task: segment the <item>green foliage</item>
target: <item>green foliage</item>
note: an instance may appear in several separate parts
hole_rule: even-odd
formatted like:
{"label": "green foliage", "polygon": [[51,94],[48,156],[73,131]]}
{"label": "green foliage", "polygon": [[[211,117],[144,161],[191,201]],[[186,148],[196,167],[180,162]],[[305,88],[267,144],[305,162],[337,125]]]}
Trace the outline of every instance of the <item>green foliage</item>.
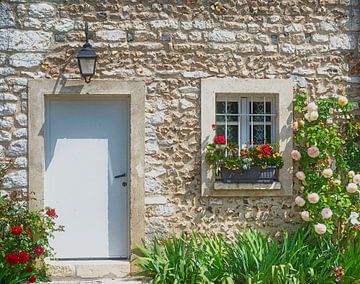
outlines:
{"label": "green foliage", "polygon": [[[60,228],[56,228],[54,218],[57,217],[54,209],[47,208],[40,211],[29,211],[27,205],[27,200],[12,198],[3,195],[0,199],[0,284],[14,284],[28,282],[34,282],[37,280],[47,280],[46,275],[46,271],[47,267],[44,261],[45,258],[52,255],[52,249],[49,244],[49,240],[55,231],[60,230]],[[2,167],[0,175],[0,179],[5,176],[8,167]]]}
{"label": "green foliage", "polygon": [[[294,125],[296,146],[301,155],[298,165],[299,170],[305,174],[305,180],[301,180],[302,186],[301,190],[304,200],[307,200],[308,194],[317,193],[321,199],[317,202],[306,202],[302,210],[309,213],[310,218],[304,226],[320,224],[326,226],[326,233],[322,236],[335,244],[347,236],[347,231],[354,229],[346,222],[351,212],[360,212],[359,193],[347,191],[347,185],[352,182],[352,176],[347,176],[350,170],[360,173],[360,149],[356,141],[360,134],[359,127],[351,113],[353,104],[343,97],[338,100],[334,98],[318,99],[310,103],[306,94],[301,93],[296,96],[294,107],[294,116],[296,120]],[[325,218],[321,213],[324,208],[331,210],[332,214],[331,218]],[[319,155],[311,156],[308,151],[310,147],[318,149]],[[330,177],[323,174],[323,170],[332,169],[332,173]]]}
{"label": "green foliage", "polygon": [[[221,236],[213,235],[192,234],[188,239],[182,234],[178,239],[174,236],[168,240],[155,240],[152,246],[143,245],[140,249],[142,256],[137,259],[138,265],[142,270],[143,274],[152,278],[151,283],[195,283],[244,283],[248,284],[259,283],[271,284],[286,283],[334,283],[335,277],[332,269],[340,262],[340,256],[336,247],[317,242],[306,230],[300,230],[291,237],[285,232],[280,240],[271,240],[257,231],[249,229],[236,236],[234,240],[230,241]],[[358,271],[348,271],[351,278],[356,279]],[[356,246],[353,250],[351,255],[355,255],[358,249]],[[352,259],[349,252],[348,259]]]}

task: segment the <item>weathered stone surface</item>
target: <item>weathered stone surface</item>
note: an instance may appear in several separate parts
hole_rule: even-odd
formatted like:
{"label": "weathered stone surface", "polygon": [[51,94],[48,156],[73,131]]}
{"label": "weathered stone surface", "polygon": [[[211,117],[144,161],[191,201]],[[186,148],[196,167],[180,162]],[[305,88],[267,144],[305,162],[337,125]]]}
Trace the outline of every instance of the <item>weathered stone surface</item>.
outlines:
{"label": "weathered stone surface", "polygon": [[213,31],[209,33],[209,40],[217,42],[225,42],[223,43],[230,42],[234,42],[236,39],[236,34],[233,32],[228,31],[224,30],[213,30]]}
{"label": "weathered stone surface", "polygon": [[13,132],[13,136],[18,139],[21,138],[27,138],[27,129],[25,128],[20,128],[22,129],[17,129],[17,130]]}
{"label": "weathered stone surface", "polygon": [[4,177],[3,186],[5,188],[15,188],[26,187],[27,185],[27,171],[25,170],[21,170],[8,174]]}
{"label": "weathered stone surface", "polygon": [[38,3],[36,4],[31,4],[29,7],[29,16],[37,18],[46,18],[55,16],[56,12],[55,8],[51,5],[46,3]]}
{"label": "weathered stone surface", "polygon": [[19,126],[26,127],[27,125],[27,116],[24,114],[18,114],[15,119],[16,119],[16,121]]}
{"label": "weathered stone surface", "polygon": [[127,37],[126,33],[124,31],[118,30],[103,30],[96,32],[96,36],[103,40],[110,41],[125,41]]}
{"label": "weathered stone surface", "polygon": [[15,159],[14,162],[14,167],[16,168],[20,168],[22,169],[27,168],[28,163],[27,162],[27,158],[25,157],[19,157]]}
{"label": "weathered stone surface", "polygon": [[330,49],[333,50],[337,49],[344,50],[348,50],[355,49],[357,46],[357,42],[356,38],[352,35],[342,34],[343,35],[335,36],[330,36]]}
{"label": "weathered stone surface", "polygon": [[0,118],[0,129],[10,129],[14,124],[14,119],[11,117],[2,117],[4,118]]}
{"label": "weathered stone surface", "polygon": [[0,142],[7,142],[11,141],[12,137],[10,133],[7,131],[2,131],[4,130],[0,131]]}
{"label": "weathered stone surface", "polygon": [[15,104],[11,103],[6,103],[0,102],[0,115],[11,115],[16,113],[16,109],[17,109]]}
{"label": "weathered stone surface", "polygon": [[42,54],[30,53],[20,53],[10,56],[9,61],[10,65],[11,65],[14,67],[24,67],[28,68],[40,65],[41,61],[43,60],[43,56]]}
{"label": "weathered stone surface", "polygon": [[25,31],[6,29],[2,29],[4,30],[0,30],[0,50],[31,51],[45,51],[49,49],[51,42],[52,34],[48,32],[38,31]]}
{"label": "weathered stone surface", "polygon": [[15,20],[13,12],[10,5],[6,3],[0,2],[0,28],[4,28],[13,27],[15,26]]}
{"label": "weathered stone surface", "polygon": [[8,148],[8,156],[11,157],[17,157],[22,156],[27,154],[27,141],[25,140],[19,140],[11,143]]}

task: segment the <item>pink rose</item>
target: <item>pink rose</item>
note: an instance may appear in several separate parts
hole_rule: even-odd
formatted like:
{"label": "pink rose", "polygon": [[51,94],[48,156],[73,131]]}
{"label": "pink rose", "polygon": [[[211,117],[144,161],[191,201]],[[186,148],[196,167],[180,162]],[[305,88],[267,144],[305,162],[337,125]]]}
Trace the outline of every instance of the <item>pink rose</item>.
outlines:
{"label": "pink rose", "polygon": [[331,218],[333,214],[331,209],[329,208],[324,208],[323,210],[322,208],[321,214],[323,219],[329,219]]}
{"label": "pink rose", "polygon": [[320,198],[318,194],[316,193],[312,193],[308,195],[307,198],[310,203],[314,204],[318,203],[318,202]]}
{"label": "pink rose", "polygon": [[304,181],[306,178],[305,174],[303,173],[305,172],[300,171],[296,173],[296,176],[299,180]]}
{"label": "pink rose", "polygon": [[349,183],[346,188],[347,192],[351,193],[355,193],[356,192],[358,188],[357,184],[353,183]]}
{"label": "pink rose", "polygon": [[312,102],[308,104],[305,108],[308,112],[313,112],[318,110],[318,106],[313,102]]}
{"label": "pink rose", "polygon": [[303,207],[305,205],[305,201],[301,196],[297,196],[295,199],[295,204],[300,207]]}
{"label": "pink rose", "polygon": [[292,160],[293,158],[295,161],[299,161],[301,157],[301,155],[299,151],[295,150],[294,149],[291,153]]}
{"label": "pink rose", "polygon": [[336,179],[332,181],[332,184],[336,186],[337,186],[341,185],[341,181],[338,179]]}
{"label": "pink rose", "polygon": [[328,169],[324,169],[322,173],[322,176],[326,178],[331,178],[333,174],[333,172],[329,167]]}
{"label": "pink rose", "polygon": [[313,146],[309,148],[308,147],[307,154],[310,156],[308,157],[314,158],[318,157],[320,153],[318,148],[319,147]]}
{"label": "pink rose", "polygon": [[302,211],[300,214],[301,217],[303,221],[309,221],[310,219],[310,213],[307,211]]}
{"label": "pink rose", "polygon": [[316,233],[320,235],[324,234],[325,232],[326,234],[326,225],[319,223],[315,225],[314,228]]}
{"label": "pink rose", "polygon": [[357,174],[353,176],[353,183],[358,184],[360,184],[360,174]]}

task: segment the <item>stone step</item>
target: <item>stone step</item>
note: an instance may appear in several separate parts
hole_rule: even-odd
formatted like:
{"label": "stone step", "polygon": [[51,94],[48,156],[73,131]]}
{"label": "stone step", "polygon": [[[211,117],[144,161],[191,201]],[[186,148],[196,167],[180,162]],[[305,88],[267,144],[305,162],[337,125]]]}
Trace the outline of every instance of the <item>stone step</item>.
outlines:
{"label": "stone step", "polygon": [[46,262],[49,264],[49,275],[54,279],[68,279],[83,280],[110,279],[120,279],[125,277],[129,277],[130,271],[130,264],[129,260],[60,260],[55,261],[51,260]]}

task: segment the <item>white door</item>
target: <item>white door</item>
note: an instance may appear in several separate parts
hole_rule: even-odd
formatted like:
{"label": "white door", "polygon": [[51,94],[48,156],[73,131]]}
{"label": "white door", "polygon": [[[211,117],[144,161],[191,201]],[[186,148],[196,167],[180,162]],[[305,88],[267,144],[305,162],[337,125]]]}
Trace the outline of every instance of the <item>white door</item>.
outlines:
{"label": "white door", "polygon": [[[129,220],[128,167],[128,100],[93,97],[95,98],[78,98],[47,98],[46,107],[45,144],[46,148],[45,191],[45,205],[56,209],[58,216],[57,223],[65,226],[65,232],[56,233],[55,239],[51,243],[55,250],[57,258],[67,258],[71,259],[84,258],[127,258],[129,254]],[[125,177],[115,177],[126,173]]]}

